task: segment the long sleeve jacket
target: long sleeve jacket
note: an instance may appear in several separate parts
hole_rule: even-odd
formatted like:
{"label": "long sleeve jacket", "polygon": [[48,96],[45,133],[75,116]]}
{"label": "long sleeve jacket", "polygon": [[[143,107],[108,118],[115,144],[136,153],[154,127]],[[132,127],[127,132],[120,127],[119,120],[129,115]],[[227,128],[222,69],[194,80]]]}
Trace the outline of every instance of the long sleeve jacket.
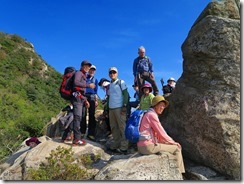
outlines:
{"label": "long sleeve jacket", "polygon": [[149,67],[147,72],[152,73],[153,73],[153,68],[151,60],[149,57],[145,56],[146,57],[141,58],[143,57],[136,57],[138,58],[134,59],[133,66],[133,73],[134,77],[139,73],[143,71],[139,71],[138,69],[138,65],[141,61],[142,63],[142,60],[146,60],[148,63],[148,67]]}
{"label": "long sleeve jacket", "polygon": [[98,88],[98,80],[94,77],[96,76],[90,76],[88,73],[86,81],[87,84],[94,83],[95,84],[95,88],[94,89],[89,87],[86,88],[86,92],[84,93],[89,94],[97,94]]}
{"label": "long sleeve jacket", "polygon": [[86,82],[86,72],[84,70],[80,70],[75,73],[74,84],[74,91],[78,91],[79,92],[83,95],[85,91],[86,87],[88,87],[88,84]]}
{"label": "long sleeve jacket", "polygon": [[179,143],[175,142],[166,132],[162,126],[159,120],[158,116],[155,111],[151,108],[150,108],[148,112],[145,113],[142,119],[142,120],[139,131],[146,137],[150,137],[147,139],[143,140],[139,140],[139,143],[138,141],[137,146],[144,146],[152,144],[160,143],[167,144],[175,145],[179,145]]}

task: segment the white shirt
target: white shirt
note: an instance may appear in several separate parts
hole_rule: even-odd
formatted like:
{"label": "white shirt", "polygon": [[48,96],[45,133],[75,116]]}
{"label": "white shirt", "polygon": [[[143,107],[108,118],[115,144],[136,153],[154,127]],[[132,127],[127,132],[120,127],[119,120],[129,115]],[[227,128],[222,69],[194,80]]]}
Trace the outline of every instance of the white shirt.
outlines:
{"label": "white shirt", "polygon": [[121,108],[123,105],[123,96],[122,91],[126,89],[127,89],[127,87],[124,81],[122,79],[121,82],[121,87],[120,89],[120,84],[119,79],[114,80],[116,81],[110,83],[109,90],[108,89],[109,101],[109,108],[113,109],[116,108]]}

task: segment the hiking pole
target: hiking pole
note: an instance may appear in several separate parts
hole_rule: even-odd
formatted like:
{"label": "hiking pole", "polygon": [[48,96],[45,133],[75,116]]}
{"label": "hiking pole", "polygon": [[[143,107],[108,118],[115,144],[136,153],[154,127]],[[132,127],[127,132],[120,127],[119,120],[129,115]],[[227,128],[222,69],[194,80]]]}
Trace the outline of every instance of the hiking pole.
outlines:
{"label": "hiking pole", "polygon": [[164,82],[163,78],[162,77],[160,81],[163,88]]}

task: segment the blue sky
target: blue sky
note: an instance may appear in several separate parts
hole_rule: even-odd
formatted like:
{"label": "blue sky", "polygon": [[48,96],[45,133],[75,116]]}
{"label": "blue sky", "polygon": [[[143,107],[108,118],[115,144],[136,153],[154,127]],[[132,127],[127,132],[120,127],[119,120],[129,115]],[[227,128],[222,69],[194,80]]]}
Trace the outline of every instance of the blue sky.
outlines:
{"label": "blue sky", "polygon": [[[173,77],[177,80],[182,75],[182,57],[181,46],[188,34],[193,23],[211,0],[179,0],[175,1],[155,0],[125,0],[121,1],[113,0],[8,0],[1,0],[0,23],[0,31],[11,34],[16,34],[20,36],[33,44],[37,53],[51,66],[62,74],[66,66],[73,66],[79,69],[82,60],[87,59],[97,67],[96,76],[98,80],[104,77],[109,79],[108,72],[108,68],[114,66],[118,68],[119,72],[119,78],[125,80],[132,97],[134,92],[132,87],[133,81],[132,67],[134,59],[138,56],[137,52],[137,48],[142,45],[146,48],[146,55],[150,57],[153,63],[154,72],[159,89],[162,88],[160,81],[162,77],[166,83],[168,78]],[[99,88],[99,96],[104,98],[104,92]]]}

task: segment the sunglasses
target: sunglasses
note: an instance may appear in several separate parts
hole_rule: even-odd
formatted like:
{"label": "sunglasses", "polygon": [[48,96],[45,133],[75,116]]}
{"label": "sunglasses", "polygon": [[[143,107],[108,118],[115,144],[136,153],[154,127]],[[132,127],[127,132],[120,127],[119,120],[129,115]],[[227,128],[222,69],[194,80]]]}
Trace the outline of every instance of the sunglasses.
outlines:
{"label": "sunglasses", "polygon": [[109,74],[116,74],[118,72],[114,71],[110,71]]}

